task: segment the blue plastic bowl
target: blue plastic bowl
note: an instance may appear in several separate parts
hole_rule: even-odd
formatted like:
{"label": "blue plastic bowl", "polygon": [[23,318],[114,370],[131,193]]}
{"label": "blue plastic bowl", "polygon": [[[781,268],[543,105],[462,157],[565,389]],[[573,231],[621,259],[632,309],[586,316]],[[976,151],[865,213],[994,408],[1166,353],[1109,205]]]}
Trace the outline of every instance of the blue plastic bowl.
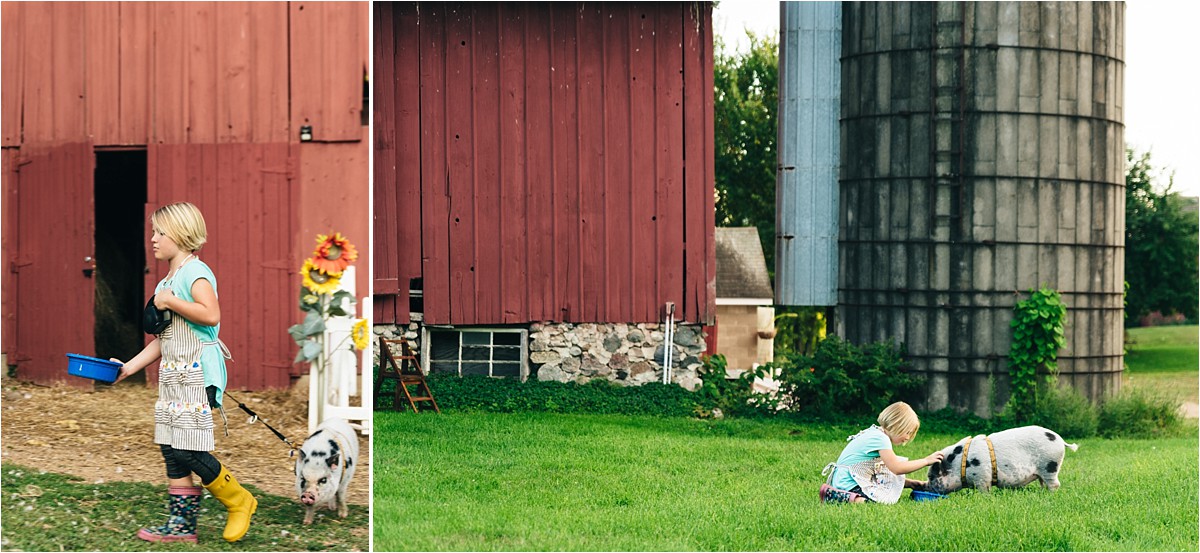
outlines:
{"label": "blue plastic bowl", "polygon": [[107,360],[82,355],[66,353],[69,359],[68,374],[108,383],[113,383],[117,378],[121,364]]}
{"label": "blue plastic bowl", "polygon": [[911,499],[918,501],[931,501],[945,498],[945,495],[929,492],[913,490],[911,494]]}

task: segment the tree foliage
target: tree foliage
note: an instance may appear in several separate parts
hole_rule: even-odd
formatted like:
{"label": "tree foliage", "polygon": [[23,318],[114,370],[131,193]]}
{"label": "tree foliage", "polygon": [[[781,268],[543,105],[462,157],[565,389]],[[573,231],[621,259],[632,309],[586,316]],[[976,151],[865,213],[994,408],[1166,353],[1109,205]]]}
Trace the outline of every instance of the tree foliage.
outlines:
{"label": "tree foliage", "polygon": [[714,63],[714,90],[716,226],[753,226],[758,229],[769,271],[773,274],[774,263],[776,151],[778,95],[778,47],[774,37],[760,38],[747,30],[750,46],[749,52],[727,52],[722,42],[718,39]]}
{"label": "tree foliage", "polygon": [[1148,152],[1138,155],[1132,150],[1127,150],[1125,265],[1125,279],[1128,284],[1126,315],[1129,322],[1134,324],[1143,316],[1156,311],[1166,315],[1179,313],[1193,320],[1197,317],[1198,291],[1198,234],[1197,213],[1184,213],[1182,197],[1171,191],[1174,176],[1168,177],[1168,185],[1160,192],[1155,190],[1155,171]]}

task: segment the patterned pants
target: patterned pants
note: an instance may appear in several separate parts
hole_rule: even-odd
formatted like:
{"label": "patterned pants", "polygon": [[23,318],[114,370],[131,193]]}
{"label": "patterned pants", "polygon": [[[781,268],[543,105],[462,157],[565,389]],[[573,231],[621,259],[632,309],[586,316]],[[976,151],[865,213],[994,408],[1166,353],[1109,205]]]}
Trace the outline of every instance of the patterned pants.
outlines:
{"label": "patterned pants", "polygon": [[856,486],[850,491],[835,488],[824,483],[820,488],[819,494],[822,502],[829,503],[849,503],[854,501],[860,497],[867,502],[874,502],[863,494],[861,486]]}

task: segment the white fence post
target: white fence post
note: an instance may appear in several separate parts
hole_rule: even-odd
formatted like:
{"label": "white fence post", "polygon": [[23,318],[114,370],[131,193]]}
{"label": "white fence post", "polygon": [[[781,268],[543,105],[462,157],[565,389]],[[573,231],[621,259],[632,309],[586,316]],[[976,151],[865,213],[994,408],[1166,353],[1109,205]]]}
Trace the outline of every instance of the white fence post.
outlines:
{"label": "white fence post", "polygon": [[[364,349],[359,356],[355,354],[351,333],[355,322],[355,316],[333,317],[326,321],[325,341],[328,364],[314,363],[310,376],[309,415],[309,433],[313,432],[320,423],[331,418],[343,418],[352,422],[359,421],[364,435],[370,435],[374,403],[372,383],[367,367],[371,367],[370,348]],[[341,278],[341,288],[355,295],[355,281],[354,266],[346,268]],[[358,300],[357,305],[361,318],[369,320],[370,299],[365,297]],[[361,404],[357,406],[350,405],[350,398],[362,382],[359,394]],[[360,382],[357,374],[359,366],[363,367],[364,374]],[[348,313],[356,312],[348,305],[344,305]]]}

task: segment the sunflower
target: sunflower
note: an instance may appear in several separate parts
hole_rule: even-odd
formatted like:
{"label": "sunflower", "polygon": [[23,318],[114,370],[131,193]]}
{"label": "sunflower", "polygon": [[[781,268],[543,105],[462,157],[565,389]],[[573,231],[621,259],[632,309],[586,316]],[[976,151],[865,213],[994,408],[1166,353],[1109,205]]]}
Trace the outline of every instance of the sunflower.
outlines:
{"label": "sunflower", "polygon": [[314,263],[314,259],[306,259],[304,266],[301,271],[303,275],[303,286],[314,294],[327,294],[332,293],[338,289],[340,282],[340,273],[335,275],[329,274],[323,271]]}
{"label": "sunflower", "polygon": [[350,263],[357,259],[357,252],[354,246],[344,237],[339,233],[334,233],[329,236],[318,234],[317,239],[318,246],[313,255],[313,260],[316,267],[330,275],[340,275]]}
{"label": "sunflower", "polygon": [[358,350],[363,350],[369,346],[369,333],[366,319],[359,319],[354,325],[352,329],[351,334],[354,343],[354,347]]}

